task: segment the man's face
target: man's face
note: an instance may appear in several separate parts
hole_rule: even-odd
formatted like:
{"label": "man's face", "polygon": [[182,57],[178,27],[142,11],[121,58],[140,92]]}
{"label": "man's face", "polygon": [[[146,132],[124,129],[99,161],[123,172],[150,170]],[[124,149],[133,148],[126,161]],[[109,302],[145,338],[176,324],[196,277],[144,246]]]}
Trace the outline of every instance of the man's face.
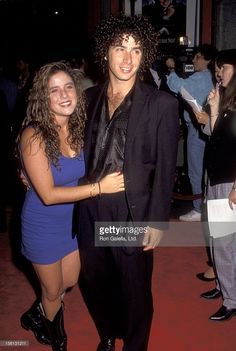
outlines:
{"label": "man's face", "polygon": [[192,61],[194,66],[194,70],[197,71],[202,71],[208,68],[208,63],[209,65],[210,60],[206,60],[203,55],[199,52],[197,53],[196,53]]}
{"label": "man's face", "polygon": [[108,51],[108,58],[109,74],[110,78],[116,79],[120,81],[134,81],[136,77],[138,69],[139,69],[142,58],[142,50],[140,44],[136,42],[132,36],[126,36],[124,35],[122,43],[111,46]]}

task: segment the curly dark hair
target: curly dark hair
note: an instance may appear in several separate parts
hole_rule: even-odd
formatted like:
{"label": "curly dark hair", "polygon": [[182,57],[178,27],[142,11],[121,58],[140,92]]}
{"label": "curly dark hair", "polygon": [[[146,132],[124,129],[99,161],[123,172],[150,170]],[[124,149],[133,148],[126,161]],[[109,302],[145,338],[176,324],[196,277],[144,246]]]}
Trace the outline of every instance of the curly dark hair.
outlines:
{"label": "curly dark hair", "polygon": [[103,21],[97,26],[94,37],[95,51],[95,59],[102,69],[104,73],[107,72],[107,61],[104,59],[107,55],[109,48],[110,47],[115,44],[121,44],[125,36],[132,36],[137,43],[140,43],[143,54],[142,61],[139,70],[140,73],[142,73],[149,68],[156,58],[158,42],[158,35],[146,17],[138,15],[132,17],[126,16],[122,13],[116,16],[112,15],[107,19]]}
{"label": "curly dark hair", "polygon": [[75,85],[78,99],[76,107],[69,120],[68,127],[69,131],[68,140],[67,140],[72,150],[78,153],[83,146],[84,130],[86,117],[85,106],[85,97],[80,85],[79,77],[75,70],[73,70],[69,64],[63,61],[49,63],[41,67],[34,77],[33,86],[28,97],[28,105],[25,119],[22,124],[22,128],[17,138],[17,142],[19,142],[21,133],[26,126],[31,126],[34,128],[35,132],[32,139],[39,138],[41,142],[45,142],[45,151],[48,158],[56,167],[60,156],[61,155],[58,131],[60,127],[55,122],[50,107],[48,85],[50,77],[60,71],[62,71],[69,75],[73,81]]}

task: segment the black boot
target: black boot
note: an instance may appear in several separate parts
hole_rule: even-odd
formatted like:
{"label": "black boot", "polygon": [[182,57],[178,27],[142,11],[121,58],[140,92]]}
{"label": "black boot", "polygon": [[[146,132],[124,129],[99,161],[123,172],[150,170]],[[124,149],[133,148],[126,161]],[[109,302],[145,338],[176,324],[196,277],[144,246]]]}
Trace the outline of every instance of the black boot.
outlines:
{"label": "black boot", "polygon": [[40,301],[36,300],[33,304],[30,309],[23,314],[20,319],[21,325],[24,329],[29,330],[31,330],[34,334],[36,338],[39,342],[43,344],[49,345],[51,344],[51,340],[49,336],[49,334],[43,323],[41,315],[40,306]]}
{"label": "black boot", "polygon": [[61,307],[54,318],[53,321],[48,320],[44,315],[42,315],[42,319],[44,324],[47,329],[52,341],[51,345],[53,351],[67,351],[67,336],[64,329],[64,328],[63,307]]}
{"label": "black boot", "polygon": [[105,338],[107,339],[102,339],[99,344],[97,348],[97,351],[115,351],[115,338]]}

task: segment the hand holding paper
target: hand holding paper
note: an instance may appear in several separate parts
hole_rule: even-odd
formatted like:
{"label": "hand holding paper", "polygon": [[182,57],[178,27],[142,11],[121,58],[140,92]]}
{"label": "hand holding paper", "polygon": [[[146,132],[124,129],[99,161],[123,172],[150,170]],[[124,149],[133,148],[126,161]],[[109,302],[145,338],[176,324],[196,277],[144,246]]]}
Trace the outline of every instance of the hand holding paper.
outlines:
{"label": "hand holding paper", "polygon": [[185,88],[181,87],[181,88],[180,92],[183,98],[191,107],[199,112],[203,111],[202,110],[202,106],[198,104],[198,103],[188,92]]}

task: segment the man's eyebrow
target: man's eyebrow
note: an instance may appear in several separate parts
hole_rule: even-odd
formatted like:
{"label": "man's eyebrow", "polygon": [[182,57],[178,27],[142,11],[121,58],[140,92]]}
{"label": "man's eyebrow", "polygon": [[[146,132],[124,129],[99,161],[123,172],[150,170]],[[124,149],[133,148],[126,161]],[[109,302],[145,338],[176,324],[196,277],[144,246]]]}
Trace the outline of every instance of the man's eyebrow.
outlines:
{"label": "man's eyebrow", "polygon": [[133,47],[133,49],[141,49],[142,48],[141,45],[136,45],[138,46]]}
{"label": "man's eyebrow", "polygon": [[[119,47],[126,48],[127,46],[123,44],[116,43],[116,44],[111,45],[114,47]],[[141,45],[136,45],[138,46],[134,46],[133,49],[140,49],[141,50],[142,49]]]}

